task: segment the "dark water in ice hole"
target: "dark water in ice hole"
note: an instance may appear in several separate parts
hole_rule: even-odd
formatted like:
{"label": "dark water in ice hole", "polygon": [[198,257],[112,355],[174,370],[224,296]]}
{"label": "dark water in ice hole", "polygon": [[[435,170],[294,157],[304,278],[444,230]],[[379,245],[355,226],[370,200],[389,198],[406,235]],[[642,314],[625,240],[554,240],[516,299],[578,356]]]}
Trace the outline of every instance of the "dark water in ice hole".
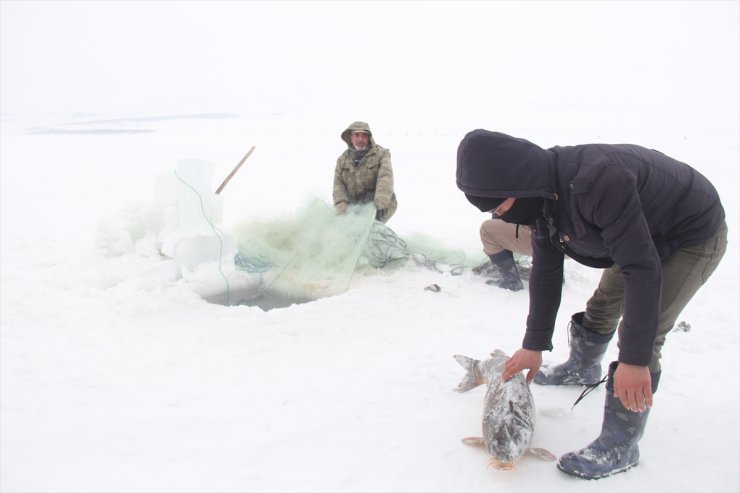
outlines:
{"label": "dark water in ice hole", "polygon": [[256,292],[252,288],[247,290],[238,290],[227,293],[205,297],[204,298],[207,302],[227,306],[236,306],[240,305],[255,306],[265,311],[289,307],[293,305],[307,303],[315,300],[293,297],[278,293],[274,293],[267,291],[262,291]]}

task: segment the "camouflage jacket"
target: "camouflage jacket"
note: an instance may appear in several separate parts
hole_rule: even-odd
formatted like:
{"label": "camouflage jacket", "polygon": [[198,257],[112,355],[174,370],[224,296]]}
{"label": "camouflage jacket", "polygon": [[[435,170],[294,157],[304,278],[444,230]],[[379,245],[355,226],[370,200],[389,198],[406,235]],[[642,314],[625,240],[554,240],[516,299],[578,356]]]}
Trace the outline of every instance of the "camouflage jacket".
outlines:
{"label": "camouflage jacket", "polygon": [[[337,160],[334,174],[333,191],[333,201],[335,205],[342,202],[350,204],[360,204],[373,202],[379,213],[379,217],[383,222],[387,221],[397,208],[397,201],[394,191],[394,183],[390,151],[376,144],[370,133],[370,141],[368,153],[360,160],[359,165],[354,165],[351,160],[352,148],[349,135],[355,127],[351,126],[342,133],[342,138],[348,145],[348,149],[343,152]],[[363,129],[369,134],[369,129],[365,123]],[[354,126],[363,122],[355,122]]]}

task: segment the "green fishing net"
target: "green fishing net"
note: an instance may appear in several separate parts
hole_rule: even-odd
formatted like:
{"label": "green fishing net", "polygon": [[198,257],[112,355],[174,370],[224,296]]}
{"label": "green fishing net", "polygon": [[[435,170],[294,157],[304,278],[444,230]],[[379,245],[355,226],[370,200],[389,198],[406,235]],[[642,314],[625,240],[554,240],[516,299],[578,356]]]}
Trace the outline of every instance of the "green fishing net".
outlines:
{"label": "green fishing net", "polygon": [[266,220],[255,220],[238,224],[233,230],[237,251],[235,262],[237,269],[261,275],[262,289],[270,294],[304,300],[313,300],[347,291],[354,271],[362,268],[383,269],[398,268],[410,263],[454,275],[462,273],[464,268],[477,265],[480,260],[461,251],[445,248],[433,238],[417,234],[405,239],[400,238],[391,228],[375,219],[375,209],[372,204],[349,207],[346,214],[336,215],[334,208],[319,200],[314,200],[290,217]]}
{"label": "green fishing net", "polygon": [[373,205],[349,208],[347,214],[337,215],[332,207],[316,199],[291,217],[279,219],[257,220],[237,225],[233,231],[238,253],[234,260],[239,269],[261,274],[265,291],[298,299],[312,300],[346,291],[374,221],[375,211]]}

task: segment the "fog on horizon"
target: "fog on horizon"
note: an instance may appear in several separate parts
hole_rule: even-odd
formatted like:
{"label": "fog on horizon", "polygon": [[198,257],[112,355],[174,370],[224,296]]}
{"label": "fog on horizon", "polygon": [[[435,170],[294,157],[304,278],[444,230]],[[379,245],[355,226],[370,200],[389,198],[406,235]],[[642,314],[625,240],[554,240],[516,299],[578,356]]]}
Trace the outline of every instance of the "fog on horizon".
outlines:
{"label": "fog on horizon", "polygon": [[159,1],[141,2],[3,1],[0,5],[0,100],[3,115],[51,113],[74,115],[143,115],[175,113],[228,112],[257,115],[283,113],[492,111],[502,107],[524,107],[535,104],[558,111],[564,108],[655,108],[671,113],[667,119],[710,120],[737,126],[740,63],[739,6],[738,2],[562,2],[317,2],[239,2]]}

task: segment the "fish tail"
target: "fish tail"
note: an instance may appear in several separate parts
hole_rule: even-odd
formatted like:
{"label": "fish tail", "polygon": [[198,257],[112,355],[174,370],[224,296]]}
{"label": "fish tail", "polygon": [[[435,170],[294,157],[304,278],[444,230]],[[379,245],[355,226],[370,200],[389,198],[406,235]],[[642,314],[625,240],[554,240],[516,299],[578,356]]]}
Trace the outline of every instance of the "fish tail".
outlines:
{"label": "fish tail", "polygon": [[466,392],[484,383],[485,383],[480,366],[480,361],[463,355],[454,355],[455,360],[466,370],[466,374],[455,389],[458,392]]}

